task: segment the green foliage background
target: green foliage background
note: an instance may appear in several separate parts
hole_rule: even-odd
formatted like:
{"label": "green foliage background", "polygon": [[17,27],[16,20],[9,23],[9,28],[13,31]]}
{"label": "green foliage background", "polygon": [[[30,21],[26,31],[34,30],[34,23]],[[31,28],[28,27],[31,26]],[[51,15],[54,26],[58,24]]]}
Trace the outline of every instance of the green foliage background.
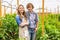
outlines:
{"label": "green foliage background", "polygon": [[60,14],[48,14],[48,16],[45,15],[44,18],[44,36],[42,38],[42,19],[41,18],[43,17],[39,16],[39,21],[40,19],[39,24],[37,34],[36,40],[60,40]]}
{"label": "green foliage background", "polygon": [[[48,14],[48,16],[45,15],[44,18],[44,36],[42,38],[42,19],[41,18],[43,17],[39,16],[39,21],[38,30],[36,36],[36,40],[60,40],[60,14]],[[19,40],[18,37],[18,25],[17,25],[15,17],[16,17],[16,14],[10,15],[8,14],[4,17],[0,17],[0,40]]]}
{"label": "green foliage background", "polygon": [[7,14],[5,17],[1,17],[0,20],[2,24],[0,26],[0,40],[17,40],[18,38],[18,28],[15,18],[16,20],[15,16],[17,16],[15,14],[11,15]]}

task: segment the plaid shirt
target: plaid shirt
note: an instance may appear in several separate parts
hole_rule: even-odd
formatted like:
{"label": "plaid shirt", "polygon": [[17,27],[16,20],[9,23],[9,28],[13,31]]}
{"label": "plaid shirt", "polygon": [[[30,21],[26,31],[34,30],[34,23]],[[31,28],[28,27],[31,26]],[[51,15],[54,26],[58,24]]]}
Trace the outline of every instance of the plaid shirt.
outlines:
{"label": "plaid shirt", "polygon": [[37,14],[35,12],[29,13],[31,12],[26,12],[26,14],[29,20],[30,26],[29,24],[29,28],[36,28],[36,23],[38,20]]}

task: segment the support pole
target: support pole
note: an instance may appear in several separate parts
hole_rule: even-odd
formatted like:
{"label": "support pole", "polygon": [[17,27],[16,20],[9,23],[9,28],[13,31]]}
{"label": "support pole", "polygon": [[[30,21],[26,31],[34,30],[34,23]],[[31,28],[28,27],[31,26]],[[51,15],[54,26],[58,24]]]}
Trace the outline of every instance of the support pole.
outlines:
{"label": "support pole", "polygon": [[44,0],[42,0],[42,37],[44,34]]}
{"label": "support pole", "polygon": [[1,4],[2,0],[0,0],[0,18],[2,15],[2,2]]}

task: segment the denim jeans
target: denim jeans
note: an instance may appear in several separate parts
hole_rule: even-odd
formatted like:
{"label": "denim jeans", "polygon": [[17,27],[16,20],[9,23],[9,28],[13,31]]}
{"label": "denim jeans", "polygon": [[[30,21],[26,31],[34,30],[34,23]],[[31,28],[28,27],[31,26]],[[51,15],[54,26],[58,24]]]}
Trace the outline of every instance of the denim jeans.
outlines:
{"label": "denim jeans", "polygon": [[30,40],[35,40],[36,34],[35,29],[29,28],[28,28],[30,36]]}

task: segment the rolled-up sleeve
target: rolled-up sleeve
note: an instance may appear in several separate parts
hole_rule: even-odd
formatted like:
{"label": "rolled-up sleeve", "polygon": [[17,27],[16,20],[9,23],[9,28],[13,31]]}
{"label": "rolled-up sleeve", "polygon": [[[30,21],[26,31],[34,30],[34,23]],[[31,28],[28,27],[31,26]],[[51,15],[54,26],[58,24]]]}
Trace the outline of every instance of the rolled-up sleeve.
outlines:
{"label": "rolled-up sleeve", "polygon": [[21,22],[21,21],[19,16],[16,16],[16,21],[18,25],[18,27]]}

